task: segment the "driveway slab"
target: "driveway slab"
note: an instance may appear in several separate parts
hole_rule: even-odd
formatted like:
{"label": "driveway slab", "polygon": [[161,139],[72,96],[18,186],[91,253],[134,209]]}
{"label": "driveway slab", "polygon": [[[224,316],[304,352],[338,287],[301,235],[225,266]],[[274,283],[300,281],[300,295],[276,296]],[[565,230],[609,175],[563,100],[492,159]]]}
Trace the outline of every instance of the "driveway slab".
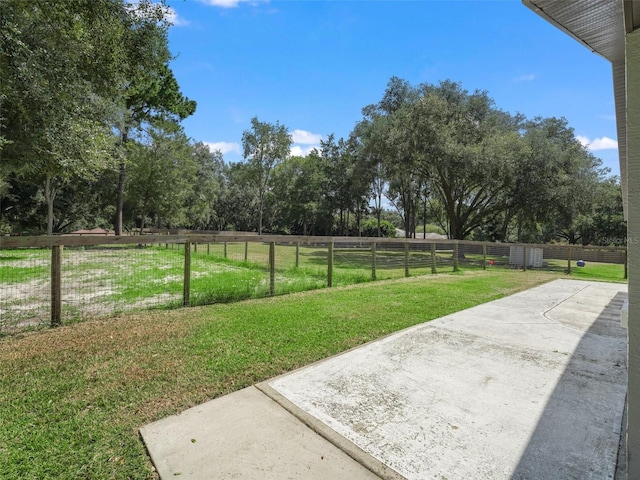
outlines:
{"label": "driveway slab", "polygon": [[216,480],[229,479],[301,480],[334,479],[370,480],[380,478],[355,461],[338,448],[315,433],[255,387],[250,387],[190,409],[179,415],[175,415],[143,427],[140,431],[157,471],[162,479]]}
{"label": "driveway slab", "polygon": [[626,296],[626,285],[563,280],[554,282],[399,332],[389,337],[269,382],[269,386],[297,406],[408,479],[613,479],[626,389],[626,332],[612,321]]}

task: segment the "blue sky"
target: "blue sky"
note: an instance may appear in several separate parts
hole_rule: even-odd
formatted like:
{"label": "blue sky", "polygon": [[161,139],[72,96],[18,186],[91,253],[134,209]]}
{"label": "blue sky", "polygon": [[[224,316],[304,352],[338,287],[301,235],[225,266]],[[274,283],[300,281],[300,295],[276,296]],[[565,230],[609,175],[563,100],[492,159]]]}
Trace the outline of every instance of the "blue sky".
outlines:
{"label": "blue sky", "polygon": [[346,138],[361,117],[362,107],[379,101],[391,76],[398,76],[415,85],[423,82],[434,83],[447,79],[460,82],[466,90],[486,90],[500,109],[533,117],[565,116],[579,138],[615,173],[619,174],[611,64],[525,8],[519,0],[326,1],[167,0],[174,24],[169,33],[170,49],[177,57],[171,65],[184,94],[198,102],[197,113],[183,122],[187,135],[222,150],[226,161],[241,161],[241,133],[249,128],[251,118],[284,124],[293,135],[295,154],[304,154],[330,133]]}

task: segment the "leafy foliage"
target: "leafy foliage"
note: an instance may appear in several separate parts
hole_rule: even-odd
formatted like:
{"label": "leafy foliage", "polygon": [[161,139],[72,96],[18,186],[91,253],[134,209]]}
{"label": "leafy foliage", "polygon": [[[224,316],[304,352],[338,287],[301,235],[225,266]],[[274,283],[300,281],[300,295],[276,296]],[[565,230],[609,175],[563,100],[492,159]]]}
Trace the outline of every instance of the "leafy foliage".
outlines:
{"label": "leafy foliage", "polygon": [[[166,6],[146,0],[130,4],[120,0],[79,0],[71,2],[7,0],[0,3],[0,91],[2,170],[0,174],[0,192],[4,200],[13,193],[9,188],[19,182],[35,184],[47,208],[47,233],[52,234],[56,225],[54,209],[58,195],[80,183],[92,182],[120,163],[121,177],[118,184],[118,216],[122,211],[124,180],[124,156],[130,128],[140,128],[142,122],[177,122],[195,111],[195,103],[182,95],[168,64],[171,58],[167,45]],[[118,130],[122,132],[119,139],[113,133]]]}
{"label": "leafy foliage", "polygon": [[247,171],[249,181],[258,193],[258,234],[262,234],[264,209],[266,196],[272,186],[272,173],[276,165],[288,157],[292,140],[286,127],[278,123],[272,124],[265,122],[260,122],[256,116],[251,121],[251,129],[243,132],[242,141],[244,158],[248,160]]}
{"label": "leafy foliage", "polygon": [[369,218],[363,222],[362,227],[362,235],[368,237],[375,237],[379,236],[392,238],[396,238],[396,229],[394,225],[388,221],[384,220],[380,221],[380,229],[381,235],[378,235],[378,223],[376,219]]}
{"label": "leafy foliage", "polygon": [[[377,175],[373,191],[383,191],[391,204],[402,214],[407,235],[413,236],[422,205],[423,224],[427,224],[427,209],[432,221],[444,227],[451,238],[461,239],[474,237],[505,241],[546,241],[562,239],[570,243],[600,241],[593,228],[596,204],[593,192],[599,191],[599,185],[609,182],[599,160],[580,144],[564,118],[539,118],[529,121],[520,115],[512,116],[496,108],[486,92],[478,91],[470,93],[457,83],[445,80],[437,85],[423,84],[415,87],[396,77],[392,77],[380,102],[363,109],[364,119],[354,130],[360,141],[362,154],[375,159]],[[618,215],[618,229],[625,227]]]}

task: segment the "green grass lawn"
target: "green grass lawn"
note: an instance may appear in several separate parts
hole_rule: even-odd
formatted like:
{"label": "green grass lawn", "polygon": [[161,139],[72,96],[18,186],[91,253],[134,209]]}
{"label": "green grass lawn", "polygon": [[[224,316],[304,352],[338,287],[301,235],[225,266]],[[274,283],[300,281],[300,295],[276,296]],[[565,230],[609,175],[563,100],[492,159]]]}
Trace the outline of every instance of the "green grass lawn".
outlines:
{"label": "green grass lawn", "polygon": [[[577,267],[576,261],[572,261],[571,274],[566,276],[578,280],[588,280],[627,283],[627,281],[624,277],[625,270],[624,265],[603,263],[589,262],[583,267]],[[567,261],[549,261],[551,269],[565,273],[567,269]]]}
{"label": "green grass lawn", "polygon": [[137,430],[143,425],[189,407],[283,373],[407,327],[540,284],[559,276],[551,273],[492,270],[418,277],[335,288],[256,300],[184,309],[140,312],[73,324],[54,329],[34,331],[0,338],[0,478],[41,479],[136,479],[155,478]]}
{"label": "green grass lawn", "polygon": [[0,283],[7,285],[28,281],[46,275],[50,268],[50,251],[38,249],[22,250],[0,250]]}

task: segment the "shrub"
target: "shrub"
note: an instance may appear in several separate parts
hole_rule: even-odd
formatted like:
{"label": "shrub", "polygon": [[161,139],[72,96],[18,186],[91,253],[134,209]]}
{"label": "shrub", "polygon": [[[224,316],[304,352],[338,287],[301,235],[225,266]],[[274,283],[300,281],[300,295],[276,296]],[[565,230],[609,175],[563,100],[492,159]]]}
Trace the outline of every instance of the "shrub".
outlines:
{"label": "shrub", "polygon": [[[377,223],[377,219],[367,219],[363,221],[361,226],[362,230],[362,236],[369,237],[378,237]],[[380,233],[382,237],[396,238],[396,227],[390,222],[385,220],[381,220],[380,225]]]}
{"label": "shrub", "polygon": [[420,225],[416,227],[416,232],[421,234],[424,230],[427,233],[435,233],[443,235],[446,235],[446,232],[438,225],[430,223],[426,225],[426,231],[423,225]]}

